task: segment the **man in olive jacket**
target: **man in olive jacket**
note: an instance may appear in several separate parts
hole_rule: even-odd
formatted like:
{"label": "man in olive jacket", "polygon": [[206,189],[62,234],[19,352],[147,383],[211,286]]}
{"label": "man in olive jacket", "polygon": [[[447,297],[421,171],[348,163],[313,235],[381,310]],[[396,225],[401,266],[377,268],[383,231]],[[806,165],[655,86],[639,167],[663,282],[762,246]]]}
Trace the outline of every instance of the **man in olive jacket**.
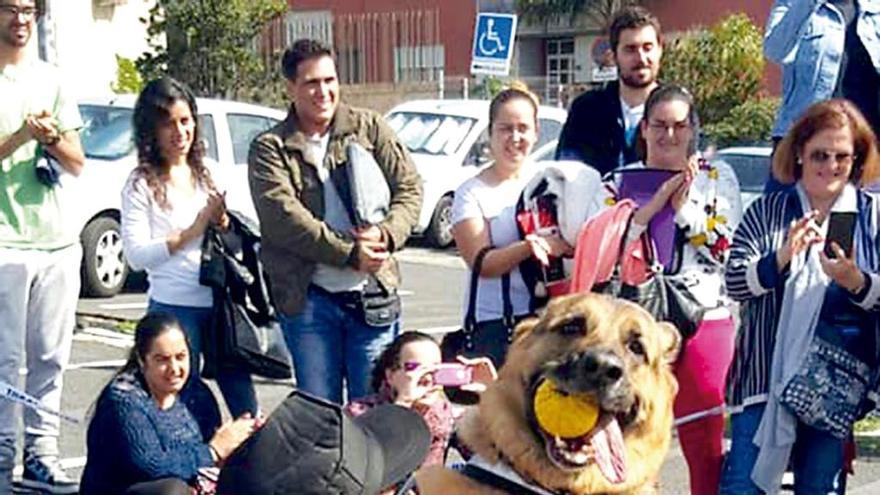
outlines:
{"label": "man in olive jacket", "polygon": [[[260,221],[263,244],[261,254],[289,349],[293,357],[298,388],[341,404],[342,384],[345,378],[349,400],[368,394],[372,362],[399,332],[397,290],[400,273],[391,252],[402,249],[418,218],[422,197],[421,181],[405,148],[379,114],[339,103],[339,84],[332,50],[315,40],[298,40],[285,52],[282,62],[288,93],[293,102],[286,120],[253,140],[248,160],[250,189]],[[391,195],[387,218],[375,225],[355,226],[346,183],[347,146],[355,142],[371,152],[388,183]],[[364,302],[367,306],[388,305],[391,322],[364,318]]]}

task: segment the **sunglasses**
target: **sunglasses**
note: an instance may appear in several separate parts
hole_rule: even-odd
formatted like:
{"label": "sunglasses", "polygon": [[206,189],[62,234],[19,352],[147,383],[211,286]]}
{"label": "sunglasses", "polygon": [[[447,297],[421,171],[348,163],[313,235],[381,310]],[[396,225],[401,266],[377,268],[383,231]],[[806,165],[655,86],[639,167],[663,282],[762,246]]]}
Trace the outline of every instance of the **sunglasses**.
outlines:
{"label": "sunglasses", "polygon": [[809,155],[809,161],[816,163],[827,163],[833,159],[837,164],[844,165],[853,163],[856,159],[857,155],[849,153],[833,153],[823,150],[814,150]]}

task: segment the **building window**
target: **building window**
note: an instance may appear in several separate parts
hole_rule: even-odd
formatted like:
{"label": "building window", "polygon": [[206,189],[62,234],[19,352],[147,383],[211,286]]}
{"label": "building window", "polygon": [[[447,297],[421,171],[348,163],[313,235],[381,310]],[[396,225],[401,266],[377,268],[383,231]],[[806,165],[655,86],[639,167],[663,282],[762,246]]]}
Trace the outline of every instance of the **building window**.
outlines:
{"label": "building window", "polygon": [[547,67],[548,85],[571,84],[574,79],[575,64],[574,57],[574,38],[565,38],[549,39],[546,41],[547,53]]}
{"label": "building window", "polygon": [[343,47],[338,49],[336,54],[337,58],[337,66],[339,81],[344,84],[358,84],[364,82],[365,76],[362,64],[362,59],[361,50],[357,47]]}
{"label": "building window", "polygon": [[424,45],[420,46],[412,46],[396,47],[394,51],[394,82],[429,81],[435,81],[442,77],[442,72],[444,68],[445,54],[443,45]]}
{"label": "building window", "polygon": [[329,46],[333,46],[333,17],[331,11],[289,11],[286,17],[286,25],[287,23],[286,36],[287,46],[290,46],[294,41],[305,38],[317,40]]}

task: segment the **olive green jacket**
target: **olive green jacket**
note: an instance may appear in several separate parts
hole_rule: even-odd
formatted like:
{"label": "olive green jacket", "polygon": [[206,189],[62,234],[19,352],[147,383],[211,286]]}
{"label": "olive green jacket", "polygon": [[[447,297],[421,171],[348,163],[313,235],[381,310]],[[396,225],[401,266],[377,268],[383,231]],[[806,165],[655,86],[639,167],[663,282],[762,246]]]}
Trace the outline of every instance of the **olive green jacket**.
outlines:
{"label": "olive green jacket", "polygon": [[[317,263],[356,268],[357,262],[355,241],[350,233],[335,231],[323,221],[324,211],[323,186],[318,174],[317,164],[311,163],[303,156],[307,146],[306,137],[300,130],[294,107],[285,120],[256,138],[251,144],[248,161],[250,190],[261,226],[262,243],[261,257],[270,282],[273,299],[281,312],[289,316],[296,315],[304,309],[306,293]],[[379,226],[391,252],[402,249],[418,220],[422,199],[421,181],[408,152],[379,113],[340,104],[333,119],[324,164],[330,171],[347,165],[347,144],[356,142],[372,152],[387,179],[391,193],[390,211]],[[396,261],[392,259],[375,276],[387,288],[399,287],[399,272]]]}

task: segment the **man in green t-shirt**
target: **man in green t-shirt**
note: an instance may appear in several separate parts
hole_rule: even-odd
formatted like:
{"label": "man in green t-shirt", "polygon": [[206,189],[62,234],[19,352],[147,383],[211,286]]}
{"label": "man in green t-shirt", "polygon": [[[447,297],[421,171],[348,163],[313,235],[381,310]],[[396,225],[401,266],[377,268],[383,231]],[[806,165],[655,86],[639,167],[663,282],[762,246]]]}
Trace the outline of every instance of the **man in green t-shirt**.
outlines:
{"label": "man in green t-shirt", "polygon": [[[59,410],[61,405],[62,373],[70,355],[79,285],[80,247],[74,225],[65,215],[64,188],[54,183],[51,173],[38,177],[38,165],[49,167],[62,175],[78,175],[83,167],[84,158],[78,135],[82,122],[75,102],[68,98],[55,68],[27,56],[27,48],[39,12],[35,0],[0,0],[0,381],[18,387],[20,365],[27,368],[24,390],[50,409]],[[59,419],[55,416],[27,408],[24,412],[24,471],[22,485],[50,493],[76,493],[78,486],[60,468],[58,455]],[[0,398],[0,493],[11,493],[12,471],[16,456],[17,421],[14,402]],[[44,152],[53,160],[44,160]]]}

